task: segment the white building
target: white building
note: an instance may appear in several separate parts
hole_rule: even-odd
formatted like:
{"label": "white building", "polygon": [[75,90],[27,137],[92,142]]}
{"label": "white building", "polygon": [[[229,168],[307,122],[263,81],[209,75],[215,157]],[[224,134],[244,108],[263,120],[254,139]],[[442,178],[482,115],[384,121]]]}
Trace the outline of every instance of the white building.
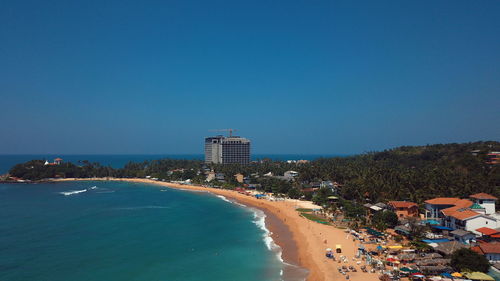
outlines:
{"label": "white building", "polygon": [[475,201],[473,202],[479,205],[485,209],[485,214],[490,215],[495,213],[496,212],[495,208],[495,204],[498,199],[494,196],[484,193],[480,193],[472,195],[471,194],[470,198]]}
{"label": "white building", "polygon": [[444,225],[451,228],[456,229],[460,229],[472,232],[478,235],[481,234],[475,230],[479,228],[484,227],[496,228],[497,220],[487,215],[481,214],[471,210],[472,209],[458,209],[460,210],[444,212],[446,216],[444,220]]}
{"label": "white building", "polygon": [[209,172],[206,178],[206,181],[209,182],[215,179],[216,177],[216,173],[212,171],[210,172]]}
{"label": "white building", "polygon": [[287,180],[291,180],[299,175],[299,173],[295,171],[286,171],[285,173],[284,171],[284,175],[283,178]]}
{"label": "white building", "polygon": [[226,164],[250,164],[250,140],[241,137],[233,136],[225,137],[220,135],[218,136],[205,138],[205,163]]}

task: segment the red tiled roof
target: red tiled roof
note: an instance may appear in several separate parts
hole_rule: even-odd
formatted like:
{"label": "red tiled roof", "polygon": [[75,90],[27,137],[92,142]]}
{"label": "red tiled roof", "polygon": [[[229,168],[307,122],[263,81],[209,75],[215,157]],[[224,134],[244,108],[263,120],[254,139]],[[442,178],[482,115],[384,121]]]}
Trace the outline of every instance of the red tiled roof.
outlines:
{"label": "red tiled roof", "polygon": [[442,210],[442,213],[446,215],[447,216],[449,216],[454,213],[460,210],[461,209],[463,209],[471,207],[473,204],[474,203],[469,200],[465,199],[459,199],[452,205],[456,205]]}
{"label": "red tiled roof", "polygon": [[455,202],[459,201],[461,199],[457,198],[452,198],[440,197],[438,198],[430,199],[425,201],[425,203],[436,205],[455,205]]}
{"label": "red tiled roof", "polygon": [[387,203],[395,208],[405,208],[418,207],[416,203],[405,201],[390,201]]}
{"label": "red tiled roof", "polygon": [[463,220],[480,215],[479,213],[469,210],[464,210],[462,211],[456,211],[448,215],[449,216],[454,217],[454,218],[459,220]]}
{"label": "red tiled roof", "polygon": [[59,158],[55,158],[54,161],[62,161],[64,159]]}
{"label": "red tiled roof", "polygon": [[454,206],[454,207],[447,208],[440,211],[446,216],[449,216],[460,209],[462,208],[458,206]]}
{"label": "red tiled roof", "polygon": [[497,230],[486,227],[482,227],[475,230],[481,233],[484,235],[491,235],[499,233],[499,231],[497,231]]}
{"label": "red tiled roof", "polygon": [[498,200],[498,198],[489,194],[485,193],[478,193],[476,194],[470,195],[471,198],[480,199],[485,199]]}
{"label": "red tiled roof", "polygon": [[475,252],[479,254],[484,255],[484,253],[480,247],[478,246],[473,246],[475,247],[471,247],[470,249]]}
{"label": "red tiled roof", "polygon": [[455,203],[455,206],[458,206],[464,208],[468,208],[472,206],[473,204],[473,202],[467,199],[461,199]]}
{"label": "red tiled roof", "polygon": [[500,243],[498,242],[492,242],[490,243],[483,243],[479,245],[479,246],[484,253],[487,254],[500,254]]}

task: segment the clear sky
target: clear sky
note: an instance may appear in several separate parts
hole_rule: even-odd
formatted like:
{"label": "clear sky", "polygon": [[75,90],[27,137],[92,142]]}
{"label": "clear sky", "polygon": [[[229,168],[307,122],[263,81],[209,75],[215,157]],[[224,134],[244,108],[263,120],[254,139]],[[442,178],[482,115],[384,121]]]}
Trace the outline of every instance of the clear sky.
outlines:
{"label": "clear sky", "polygon": [[239,134],[253,140],[253,153],[283,153],[324,154],[358,153],[406,145],[500,139],[500,0],[374,1],[310,1],[213,0],[143,1],[34,1],[2,0],[0,7],[0,153],[111,153],[202,153],[204,137],[211,134],[210,129],[237,128]]}

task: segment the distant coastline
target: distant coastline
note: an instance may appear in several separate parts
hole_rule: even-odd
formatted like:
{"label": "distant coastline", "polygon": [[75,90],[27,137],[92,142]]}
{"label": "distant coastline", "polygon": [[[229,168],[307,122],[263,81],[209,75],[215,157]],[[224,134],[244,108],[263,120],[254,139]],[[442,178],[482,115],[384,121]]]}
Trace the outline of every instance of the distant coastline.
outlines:
{"label": "distant coastline", "polygon": [[[46,159],[51,160],[57,157],[61,157],[67,162],[71,162],[76,164],[80,161],[87,160],[91,162],[97,162],[105,166],[110,166],[113,168],[123,168],[123,166],[129,162],[139,162],[163,159],[167,158],[170,159],[197,160],[204,160],[204,154],[0,154],[0,175],[8,172],[11,167],[17,164],[36,159]],[[313,160],[325,157],[346,157],[351,155],[345,154],[252,154],[252,160],[255,161],[262,159],[270,159],[279,161],[294,160]]]}

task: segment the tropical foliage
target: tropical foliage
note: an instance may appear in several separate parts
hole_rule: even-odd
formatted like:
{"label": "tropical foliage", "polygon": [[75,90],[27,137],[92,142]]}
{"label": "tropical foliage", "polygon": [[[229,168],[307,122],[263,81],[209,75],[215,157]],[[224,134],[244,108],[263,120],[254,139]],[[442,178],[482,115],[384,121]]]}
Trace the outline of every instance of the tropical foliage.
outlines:
{"label": "tropical foliage", "polygon": [[[339,207],[343,208],[353,217],[363,216],[362,204],[366,202],[375,202],[391,200],[406,200],[420,203],[429,198],[440,196],[449,196],[466,197],[472,193],[485,192],[500,197],[500,178],[499,165],[488,163],[488,153],[492,151],[500,151],[500,142],[489,141],[459,144],[442,144],[422,146],[405,146],[380,152],[372,152],[350,157],[325,158],[301,164],[273,161],[267,159],[246,165],[206,165],[200,160],[180,160],[166,159],[136,163],[131,162],[120,169],[116,169],[85,161],[74,164],[66,163],[59,165],[43,165],[43,160],[35,160],[14,166],[10,171],[11,176],[33,180],[57,177],[123,177],[127,178],[148,176],[168,180],[183,180],[190,179],[196,183],[205,183],[206,172],[211,171],[225,174],[225,182],[216,185],[228,188],[239,186],[233,175],[241,173],[260,190],[288,195],[293,198],[303,198],[312,200],[321,205],[325,204],[332,193],[331,189],[320,189],[312,193],[310,189],[315,182],[328,181],[335,182],[339,197],[346,200],[339,202]],[[291,182],[278,177],[290,170],[297,171],[300,175]],[[263,176],[270,173],[274,176]]]}
{"label": "tropical foliage", "polygon": [[466,271],[475,271],[488,272],[490,265],[488,261],[484,255],[481,255],[467,248],[463,248],[458,250],[457,250],[452,254],[451,259],[451,266],[456,270],[461,272]]}

